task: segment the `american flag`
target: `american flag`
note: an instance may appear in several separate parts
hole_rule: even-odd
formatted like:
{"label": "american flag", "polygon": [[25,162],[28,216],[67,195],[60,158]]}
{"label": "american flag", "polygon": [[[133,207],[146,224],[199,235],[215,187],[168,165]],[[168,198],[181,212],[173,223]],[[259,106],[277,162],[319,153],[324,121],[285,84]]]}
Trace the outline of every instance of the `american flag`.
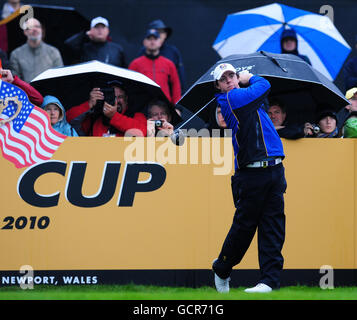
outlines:
{"label": "american flag", "polygon": [[[66,137],[54,130],[51,126],[49,118],[46,112],[40,108],[31,104],[25,92],[16,86],[0,80],[0,112],[0,141],[0,145],[2,152],[4,158],[14,163],[17,168],[27,167],[50,159]],[[14,119],[3,124],[1,122],[14,116],[19,107],[22,109]],[[20,103],[15,102],[10,100],[17,99]]]}

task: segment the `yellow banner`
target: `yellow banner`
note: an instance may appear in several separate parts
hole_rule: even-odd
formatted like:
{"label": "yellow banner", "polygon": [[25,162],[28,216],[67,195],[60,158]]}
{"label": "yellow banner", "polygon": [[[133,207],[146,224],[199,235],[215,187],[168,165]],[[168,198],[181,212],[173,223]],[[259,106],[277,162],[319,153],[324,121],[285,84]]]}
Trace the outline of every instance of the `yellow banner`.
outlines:
{"label": "yellow banner", "polygon": [[[29,265],[35,270],[205,269],[210,269],[212,261],[218,254],[232,221],[234,210],[230,186],[230,177],[234,170],[231,140],[227,138],[187,138],[183,146],[176,146],[169,139],[141,138],[104,138],[81,137],[66,139],[51,160],[25,169],[16,169],[12,163],[1,157],[2,178],[0,183],[2,208],[0,219],[0,270],[19,270],[24,265]],[[283,140],[286,157],[284,161],[288,186],[286,196],[286,239],[283,251],[286,269],[309,269],[329,265],[335,268],[356,268],[356,178],[356,141],[352,139],[302,139],[295,141]],[[255,239],[239,267],[243,269],[258,269],[257,248]]]}

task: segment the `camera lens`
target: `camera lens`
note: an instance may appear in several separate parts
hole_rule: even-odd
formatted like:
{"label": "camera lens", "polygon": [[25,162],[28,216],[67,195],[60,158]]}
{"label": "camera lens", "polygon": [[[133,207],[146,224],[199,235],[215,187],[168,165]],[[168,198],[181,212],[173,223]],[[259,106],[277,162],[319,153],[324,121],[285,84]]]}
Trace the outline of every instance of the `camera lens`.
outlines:
{"label": "camera lens", "polygon": [[156,120],[155,123],[155,127],[161,127],[162,125],[162,121],[160,120]]}

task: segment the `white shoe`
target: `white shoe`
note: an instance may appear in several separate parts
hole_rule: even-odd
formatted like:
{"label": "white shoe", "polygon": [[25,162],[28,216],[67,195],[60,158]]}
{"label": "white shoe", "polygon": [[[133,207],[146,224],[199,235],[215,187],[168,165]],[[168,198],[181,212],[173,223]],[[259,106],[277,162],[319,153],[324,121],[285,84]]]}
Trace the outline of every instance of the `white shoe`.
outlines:
{"label": "white shoe", "polygon": [[230,277],[226,278],[228,279],[223,279],[219,277],[215,272],[214,274],[214,278],[216,289],[219,293],[228,293],[230,288],[229,289],[229,285]]}
{"label": "white shoe", "polygon": [[[216,290],[220,293],[228,293],[229,291],[229,285],[230,277],[226,278],[228,279],[224,279],[220,278],[214,271],[214,278]],[[215,261],[219,259],[218,258],[214,260],[213,263],[213,265]]]}
{"label": "white shoe", "polygon": [[263,283],[259,283],[254,287],[243,290],[246,292],[249,293],[267,293],[272,291],[272,288],[267,285]]}

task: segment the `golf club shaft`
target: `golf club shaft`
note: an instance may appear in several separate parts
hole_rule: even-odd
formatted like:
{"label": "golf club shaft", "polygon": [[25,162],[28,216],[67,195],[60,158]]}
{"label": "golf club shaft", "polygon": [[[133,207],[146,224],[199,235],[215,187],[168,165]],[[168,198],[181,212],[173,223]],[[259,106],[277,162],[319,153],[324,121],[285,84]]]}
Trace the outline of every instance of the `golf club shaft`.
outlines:
{"label": "golf club shaft", "polygon": [[182,124],[177,128],[177,130],[180,129],[190,121],[196,116],[203,110],[213,101],[217,98],[215,97],[214,97],[199,110],[188,119]]}

